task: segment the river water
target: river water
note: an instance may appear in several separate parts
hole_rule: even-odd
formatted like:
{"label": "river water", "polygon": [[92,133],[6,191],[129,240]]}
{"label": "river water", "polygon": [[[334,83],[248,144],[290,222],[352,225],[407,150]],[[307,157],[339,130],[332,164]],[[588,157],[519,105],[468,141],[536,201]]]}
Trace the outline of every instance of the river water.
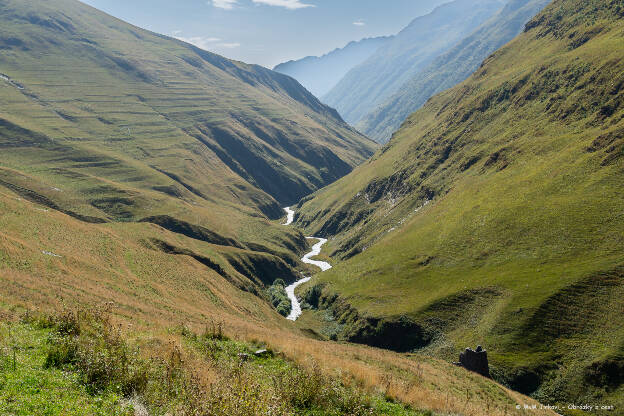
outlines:
{"label": "river water", "polygon": [[[323,272],[332,268],[332,267],[329,263],[324,261],[312,260],[312,257],[318,256],[321,253],[322,247],[328,240],[323,238],[313,237],[306,237],[310,240],[318,240],[318,242],[312,246],[311,251],[301,258],[302,262],[319,267]],[[312,276],[308,277],[305,277],[289,286],[285,288],[288,297],[291,301],[291,312],[287,318],[288,320],[295,321],[302,315],[301,305],[295,294],[295,291],[297,287],[311,280]],[[284,208],[287,214],[287,221],[282,225],[290,225],[293,221],[295,212],[289,207]]]}

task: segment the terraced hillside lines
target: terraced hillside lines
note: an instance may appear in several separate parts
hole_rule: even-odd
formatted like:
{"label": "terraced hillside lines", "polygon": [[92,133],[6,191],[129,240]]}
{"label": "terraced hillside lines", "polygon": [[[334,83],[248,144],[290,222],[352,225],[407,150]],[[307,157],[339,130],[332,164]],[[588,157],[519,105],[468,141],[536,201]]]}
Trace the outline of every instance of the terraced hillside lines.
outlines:
{"label": "terraced hillside lines", "polygon": [[[22,198],[88,223],[149,222],[167,230],[216,247],[231,266],[237,266],[236,286],[254,293],[262,293],[262,286],[278,277],[290,281],[306,243],[299,231],[282,229],[271,220],[281,217],[281,202],[290,202],[344,175],[373,152],[374,144],[347,126],[332,109],[326,107],[291,78],[260,67],[231,61],[184,43],[134,27],[74,0],[25,2],[9,0],[0,2],[0,23],[3,28],[0,44],[0,145],[0,189],[11,190]],[[210,267],[210,257],[183,245],[164,243],[155,237],[150,244],[172,255],[187,255]]]}
{"label": "terraced hillside lines", "polygon": [[[2,21],[6,36],[0,58],[0,71],[25,88],[21,90],[3,80],[3,118],[19,126],[45,134],[54,139],[65,139],[94,144],[109,151],[171,172],[182,178],[193,179],[204,194],[218,193],[221,198],[232,200],[232,189],[243,187],[242,180],[284,202],[289,202],[342,176],[372,153],[375,145],[347,126],[332,109],[324,106],[293,79],[260,67],[234,62],[183,43],[133,27],[75,1],[64,0],[53,5],[42,2],[3,1]],[[213,171],[222,189],[216,189],[197,172],[185,172],[183,166],[171,166],[172,155],[185,167],[193,161],[199,171]],[[266,177],[275,177],[281,188],[271,188]],[[265,213],[274,217],[280,211],[272,205]],[[250,198],[268,200],[262,205],[274,204],[267,195]]]}
{"label": "terraced hillside lines", "polygon": [[531,20],[523,34],[488,58],[472,77],[458,86],[436,96],[410,117],[386,147],[348,176],[301,202],[297,222],[310,234],[333,237],[328,244],[331,255],[345,260],[319,278],[318,287],[311,292],[323,307],[342,320],[342,337],[369,343],[401,324],[413,328],[413,346],[453,361],[462,348],[482,344],[488,349],[495,378],[546,402],[598,399],[623,406],[622,380],[612,375],[621,367],[623,338],[621,301],[624,223],[623,173],[624,153],[624,66],[624,6],[618,1],[558,0]]}

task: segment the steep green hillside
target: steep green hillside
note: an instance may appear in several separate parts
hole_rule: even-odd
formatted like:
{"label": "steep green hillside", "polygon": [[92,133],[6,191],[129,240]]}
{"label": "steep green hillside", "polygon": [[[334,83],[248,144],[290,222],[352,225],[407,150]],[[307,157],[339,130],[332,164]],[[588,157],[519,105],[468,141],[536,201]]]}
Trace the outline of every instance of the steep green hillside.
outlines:
{"label": "steep green hillside", "polygon": [[[0,187],[44,208],[59,211],[86,223],[146,222],[188,237],[199,244],[214,245],[245,278],[236,285],[258,293],[260,285],[282,276],[291,281],[297,277],[298,253],[307,245],[302,235],[271,222],[283,214],[281,206],[346,174],[372,151],[372,143],[349,128],[332,109],[324,106],[293,79],[257,66],[234,62],[184,43],[131,26],[74,0],[28,2],[5,0],[0,1],[0,74]],[[155,244],[162,250],[174,254],[187,253],[186,248]]]}
{"label": "steep green hillside", "polygon": [[[131,26],[74,0],[62,0],[58,2],[1,0],[0,73],[4,74],[0,84],[3,89],[1,115],[4,130],[14,131],[14,138],[33,135],[29,132],[17,133],[17,127],[48,136],[58,148],[64,145],[65,160],[58,160],[56,174],[48,173],[47,180],[66,181],[69,175],[61,172],[75,165],[100,169],[99,175],[132,187],[148,182],[164,194],[192,193],[204,199],[219,199],[259,208],[273,219],[281,214],[276,200],[282,204],[294,201],[342,176],[372,153],[373,144],[347,126],[335,111],[323,105],[293,79],[260,67],[232,61],[181,42]],[[23,164],[41,165],[40,153],[29,160],[22,154]],[[6,163],[2,166],[17,167],[18,163]]]}
{"label": "steep green hillside", "polygon": [[455,0],[436,8],[432,13],[415,19],[383,47],[378,50],[364,62],[349,71],[331,91],[322,98],[324,102],[337,109],[347,122],[357,124],[362,118],[395,93],[404,84],[420,71],[425,68],[437,57],[446,52],[462,39],[467,36],[504,6],[504,0]]}
{"label": "steep green hillside", "polygon": [[[264,288],[278,278],[290,283],[305,269],[298,259],[307,244],[301,232],[269,219],[280,216],[279,205],[347,170],[368,152],[372,144],[355,133],[291,79],[264,69],[230,61],[128,25],[74,1],[0,1],[0,246],[0,411],[17,414],[128,413],[133,405],[146,404],[154,414],[211,414],[234,415],[299,414],[411,414],[426,413],[502,416],[524,414],[516,405],[535,402],[479,376],[430,357],[410,357],[362,346],[321,341],[313,332],[301,330],[274,311]],[[77,320],[32,322],[28,313],[21,325],[12,321],[25,311],[50,312],[75,308],[97,308],[87,327],[75,326]],[[275,358],[251,357],[252,348],[266,347],[277,353]]]}
{"label": "steep green hillside", "polygon": [[407,117],[422,106],[432,96],[454,86],[463,81],[474,72],[485,58],[521,33],[526,23],[548,4],[551,0],[511,0],[493,17],[448,52],[437,58],[427,67],[407,82],[391,97],[362,119],[355,127],[380,143],[386,143]]}
{"label": "steep green hillside", "polygon": [[624,324],[624,250],[624,4],[615,0],[556,0],[528,24],[524,33],[490,57],[468,81],[431,99],[424,108],[412,115],[391,141],[368,162],[343,179],[302,202],[297,222],[316,235],[331,237],[327,253],[346,260],[307,285],[324,284],[326,288],[308,293],[308,302],[332,309],[344,326],[343,338],[400,350],[418,348],[454,361],[462,348],[482,343],[489,351],[496,379],[550,403],[593,400],[624,407]]}
{"label": "steep green hillside", "polygon": [[367,38],[351,42],[342,48],[338,48],[322,56],[310,56],[294,61],[285,62],[276,66],[274,71],[288,75],[296,79],[311,92],[318,97],[325,95],[345,76],[347,72],[367,59],[381,47],[391,40],[392,36],[383,37]]}

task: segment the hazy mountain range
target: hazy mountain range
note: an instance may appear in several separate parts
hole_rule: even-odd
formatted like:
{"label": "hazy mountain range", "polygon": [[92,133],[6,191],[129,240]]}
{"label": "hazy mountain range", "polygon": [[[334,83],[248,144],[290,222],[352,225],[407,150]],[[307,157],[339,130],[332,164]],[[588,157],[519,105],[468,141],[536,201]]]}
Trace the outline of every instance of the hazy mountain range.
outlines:
{"label": "hazy mountain range", "polygon": [[358,129],[378,142],[385,144],[410,114],[418,109],[432,96],[460,83],[473,73],[490,54],[511,40],[523,30],[526,23],[551,1],[549,0],[512,0],[500,11],[467,37],[463,39],[449,51],[440,56],[401,86],[398,91],[356,123]]}
{"label": "hazy mountain range", "polygon": [[363,62],[381,47],[389,42],[393,36],[369,38],[351,42],[342,48],[338,48],[327,54],[319,57],[311,56],[299,60],[286,62],[276,66],[274,70],[292,77],[296,79],[305,87],[317,97],[322,97],[327,93],[346,75],[349,70]]}
{"label": "hazy mountain range", "polygon": [[434,59],[451,49],[454,45],[473,31],[502,8],[505,3],[501,0],[457,0],[438,7],[431,13],[415,19],[386,45],[379,49],[364,62],[349,71],[331,91],[321,98],[326,103],[337,110],[347,122],[355,125],[364,117],[396,92],[415,75],[430,64]]}
{"label": "hazy mountain range", "polygon": [[[425,56],[412,53],[415,48],[420,54],[425,50],[419,43],[431,36],[448,39],[447,33],[435,32],[437,22],[459,21],[463,19],[463,10],[471,7],[468,3],[454,2],[440,7],[429,15],[417,19],[399,35],[387,38],[383,49],[367,50],[366,58],[362,59],[364,54],[359,55],[360,60],[342,60],[340,70],[335,71],[332,65],[332,54],[357,47],[360,43],[352,43],[343,50],[338,50],[323,57],[308,58],[298,61],[280,65],[276,69],[297,79],[312,92],[337,109],[362,132],[380,143],[386,143],[410,113],[419,108],[432,96],[463,81],[478,68],[481,63],[491,53],[508,42],[521,32],[526,22],[540,11],[550,1],[546,0],[516,0],[508,2],[492,16],[492,8],[481,14],[477,9],[473,22],[462,22],[468,25],[468,30],[451,36],[451,42],[457,41],[448,52],[449,44],[434,45]],[[336,91],[325,92],[327,85],[322,88],[314,87],[310,76],[316,76],[318,82],[329,78]],[[365,96],[376,90],[377,85],[380,98]],[[502,6],[503,2],[497,2],[493,8]],[[405,64],[406,70],[396,70]],[[395,48],[389,53],[385,48]],[[394,42],[397,37],[404,40]],[[469,32],[476,24],[476,30]]]}

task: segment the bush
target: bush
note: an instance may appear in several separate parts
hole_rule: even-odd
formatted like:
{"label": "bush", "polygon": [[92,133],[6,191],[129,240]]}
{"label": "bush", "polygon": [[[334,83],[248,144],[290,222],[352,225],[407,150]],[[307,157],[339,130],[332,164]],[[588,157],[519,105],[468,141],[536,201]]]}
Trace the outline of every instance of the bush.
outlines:
{"label": "bush", "polygon": [[290,301],[285,290],[285,282],[281,279],[276,279],[273,285],[268,288],[266,292],[272,305],[277,311],[279,313],[284,316],[288,316],[292,309],[291,301]]}
{"label": "bush", "polygon": [[67,337],[80,335],[80,328],[78,312],[66,311],[56,317],[52,322],[56,328],[56,333],[60,336],[65,336]]}
{"label": "bush", "polygon": [[64,368],[68,365],[72,365],[76,363],[78,354],[78,342],[73,338],[62,338],[50,340],[52,345],[49,350],[44,363],[44,368]]}
{"label": "bush", "polygon": [[205,325],[204,333],[202,334],[202,338],[206,339],[222,341],[228,340],[228,337],[224,335],[223,329],[224,323],[221,321],[217,321],[211,320],[210,323]]}
{"label": "bush", "polygon": [[287,317],[290,313],[292,309],[292,305],[289,303],[281,302],[276,308],[277,312],[281,315]]}
{"label": "bush", "polygon": [[282,402],[289,404],[290,408],[299,411],[319,409],[332,410],[341,414],[346,414],[356,416],[373,414],[370,400],[358,391],[344,386],[338,381],[323,375],[320,368],[317,364],[313,364],[311,369],[297,367],[292,371],[284,372],[273,378],[276,394]]}

